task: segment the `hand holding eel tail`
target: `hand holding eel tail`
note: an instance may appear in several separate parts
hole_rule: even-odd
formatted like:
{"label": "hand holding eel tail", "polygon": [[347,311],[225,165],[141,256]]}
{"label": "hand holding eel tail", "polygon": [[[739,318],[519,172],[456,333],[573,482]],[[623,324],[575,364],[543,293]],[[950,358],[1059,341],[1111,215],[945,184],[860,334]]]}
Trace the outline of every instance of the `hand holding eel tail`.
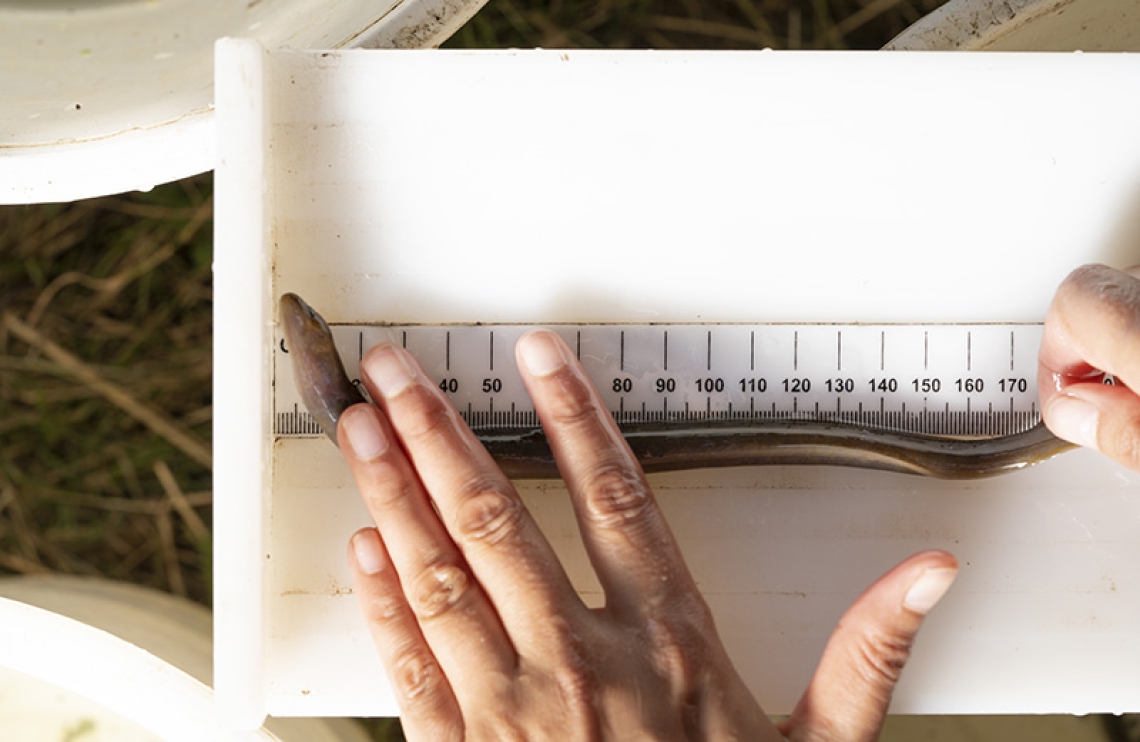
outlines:
{"label": "hand holding eel tail", "polygon": [[[955,438],[920,435],[874,429],[846,423],[803,419],[793,419],[742,424],[735,421],[707,421],[693,427],[654,423],[621,426],[624,437],[647,473],[717,467],[768,465],[828,465],[866,468],[951,479],[973,479],[1014,471],[1039,463],[1074,447],[1050,434],[1042,422],[1022,433],[992,438]],[[279,301],[280,316],[293,365],[298,390],[306,407],[335,444],[338,418],[350,406],[365,400],[346,375],[325,320],[297,295],[286,292]],[[541,430],[481,430],[474,432],[510,478],[558,478],[558,469]]]}

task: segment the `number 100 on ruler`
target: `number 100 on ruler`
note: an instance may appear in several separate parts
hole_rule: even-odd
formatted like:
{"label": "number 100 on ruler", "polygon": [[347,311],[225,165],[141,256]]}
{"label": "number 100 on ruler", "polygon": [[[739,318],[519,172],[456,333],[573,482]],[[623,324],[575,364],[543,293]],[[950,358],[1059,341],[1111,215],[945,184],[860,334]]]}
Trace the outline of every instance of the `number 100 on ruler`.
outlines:
{"label": "number 100 on ruler", "polygon": [[[1037,351],[1043,331],[1039,324],[838,325],[834,324],[677,324],[669,325],[551,325],[565,339],[599,389],[604,403],[620,423],[664,423],[690,427],[711,420],[735,420],[744,424],[774,419],[811,418],[938,435],[977,436],[1005,435],[1029,428],[1039,420],[1036,384]],[[358,379],[361,355],[378,342],[394,342],[408,348],[473,428],[530,428],[538,422],[515,365],[514,344],[529,327],[518,325],[389,326],[337,325],[332,330],[349,376]],[[301,405],[293,384],[287,348],[279,337],[275,357],[275,435],[316,435],[320,432]]]}

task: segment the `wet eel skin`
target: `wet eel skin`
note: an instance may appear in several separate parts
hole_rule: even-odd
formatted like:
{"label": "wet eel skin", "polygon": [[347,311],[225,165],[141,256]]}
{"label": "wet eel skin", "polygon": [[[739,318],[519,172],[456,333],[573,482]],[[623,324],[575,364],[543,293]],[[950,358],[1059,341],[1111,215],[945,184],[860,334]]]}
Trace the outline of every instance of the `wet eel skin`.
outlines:
{"label": "wet eel skin", "polygon": [[[949,479],[974,479],[1019,470],[1046,460],[1075,447],[1053,436],[1041,422],[1029,430],[1008,436],[985,438],[957,438],[903,433],[838,422],[803,419],[742,423],[735,421],[706,421],[697,426],[656,423],[622,425],[623,436],[647,473],[716,467],[771,465],[827,465],[866,468]],[[345,409],[365,399],[347,377],[325,320],[296,294],[286,293],[280,298],[279,311],[294,370],[295,379],[304,404],[331,440],[336,443],[336,424]],[[560,475],[542,430],[476,430],[476,435],[509,477],[523,479],[556,478]]]}

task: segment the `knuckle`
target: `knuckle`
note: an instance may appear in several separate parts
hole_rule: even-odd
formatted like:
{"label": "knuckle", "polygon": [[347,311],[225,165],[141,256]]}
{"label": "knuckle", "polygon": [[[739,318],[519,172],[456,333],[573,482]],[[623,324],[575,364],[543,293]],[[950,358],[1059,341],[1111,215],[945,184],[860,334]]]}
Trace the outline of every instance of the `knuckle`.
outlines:
{"label": "knuckle", "polygon": [[553,423],[562,427],[574,428],[595,422],[601,413],[601,409],[590,389],[575,373],[567,371],[554,377],[555,390],[549,401],[549,416]]}
{"label": "knuckle", "polygon": [[604,527],[614,527],[645,519],[653,512],[653,500],[647,484],[640,474],[622,463],[612,461],[599,464],[584,479],[582,483],[587,514],[595,524]]}
{"label": "knuckle", "polygon": [[423,646],[407,646],[400,651],[393,660],[390,674],[392,682],[403,701],[430,705],[438,701],[442,688],[443,678],[441,670],[435,659]]}
{"label": "knuckle", "polygon": [[700,675],[702,660],[705,656],[705,634],[696,626],[686,621],[659,621],[651,619],[646,622],[646,631],[652,652],[652,660],[658,674],[667,679],[670,685],[684,694]]}
{"label": "knuckle", "polygon": [[868,632],[861,634],[854,646],[857,671],[867,679],[870,689],[878,688],[889,694],[901,676],[902,671],[909,658],[912,643],[910,638],[893,632]]}
{"label": "knuckle", "polygon": [[554,679],[556,683],[559,705],[568,711],[571,718],[588,718],[596,707],[595,703],[597,683],[596,675],[588,665],[578,667],[564,667],[555,673]]}
{"label": "knuckle", "polygon": [[388,625],[402,620],[409,612],[409,606],[401,591],[397,589],[392,591],[386,590],[370,596],[364,607],[366,620],[379,625]]}
{"label": "knuckle", "polygon": [[457,427],[457,416],[453,408],[446,404],[435,395],[434,391],[421,384],[413,384],[401,392],[402,403],[401,414],[393,420],[404,438],[414,444],[431,443],[451,434]]}
{"label": "knuckle", "polygon": [[464,569],[452,563],[439,562],[427,565],[413,581],[409,596],[410,602],[418,618],[425,620],[438,617],[449,612],[464,600],[472,588],[471,581]]}
{"label": "knuckle", "polygon": [[522,519],[523,507],[520,500],[494,488],[488,488],[463,499],[456,516],[456,529],[466,539],[492,545],[499,544],[517,534]]}
{"label": "knuckle", "polygon": [[392,462],[377,462],[370,478],[370,486],[361,490],[370,510],[389,511],[402,508],[420,497],[417,483],[399,466]]}
{"label": "knuckle", "polygon": [[574,716],[588,715],[595,706],[595,700],[602,685],[599,681],[599,673],[594,661],[591,644],[564,619],[557,619],[550,622],[546,629],[548,642],[544,662],[544,672],[556,690],[560,706]]}

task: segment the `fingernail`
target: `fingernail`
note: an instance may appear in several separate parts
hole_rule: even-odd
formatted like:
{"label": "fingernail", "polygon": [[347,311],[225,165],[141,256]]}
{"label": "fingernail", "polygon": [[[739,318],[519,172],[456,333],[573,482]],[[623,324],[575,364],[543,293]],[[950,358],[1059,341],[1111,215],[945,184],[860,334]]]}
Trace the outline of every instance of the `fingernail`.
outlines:
{"label": "fingernail", "polygon": [[1046,423],[1055,435],[1076,444],[1094,449],[1097,449],[1097,432],[1099,412],[1095,405],[1083,399],[1072,396],[1060,396],[1053,401],[1046,412]]}
{"label": "fingernail", "polygon": [[380,541],[378,532],[373,528],[358,531],[351,539],[351,544],[357,564],[362,571],[370,575],[374,575],[378,573],[384,568],[385,560],[383,549]]}
{"label": "fingernail", "polygon": [[389,443],[378,420],[376,411],[365,406],[358,406],[349,409],[341,418],[339,424],[344,427],[346,437],[355,459],[362,461],[370,461],[382,455],[389,448]]}
{"label": "fingernail", "polygon": [[947,591],[956,577],[958,570],[951,568],[936,568],[927,570],[921,574],[905,595],[903,602],[904,607],[921,615],[925,615],[937,604]]}
{"label": "fingernail", "polygon": [[528,371],[534,376],[546,376],[566,366],[567,360],[563,353],[563,346],[552,333],[545,331],[535,331],[524,337],[519,349],[521,360]]}
{"label": "fingernail", "polygon": [[406,352],[394,346],[387,346],[371,352],[365,356],[363,363],[365,371],[386,398],[393,396],[412,384],[418,375],[411,359]]}

